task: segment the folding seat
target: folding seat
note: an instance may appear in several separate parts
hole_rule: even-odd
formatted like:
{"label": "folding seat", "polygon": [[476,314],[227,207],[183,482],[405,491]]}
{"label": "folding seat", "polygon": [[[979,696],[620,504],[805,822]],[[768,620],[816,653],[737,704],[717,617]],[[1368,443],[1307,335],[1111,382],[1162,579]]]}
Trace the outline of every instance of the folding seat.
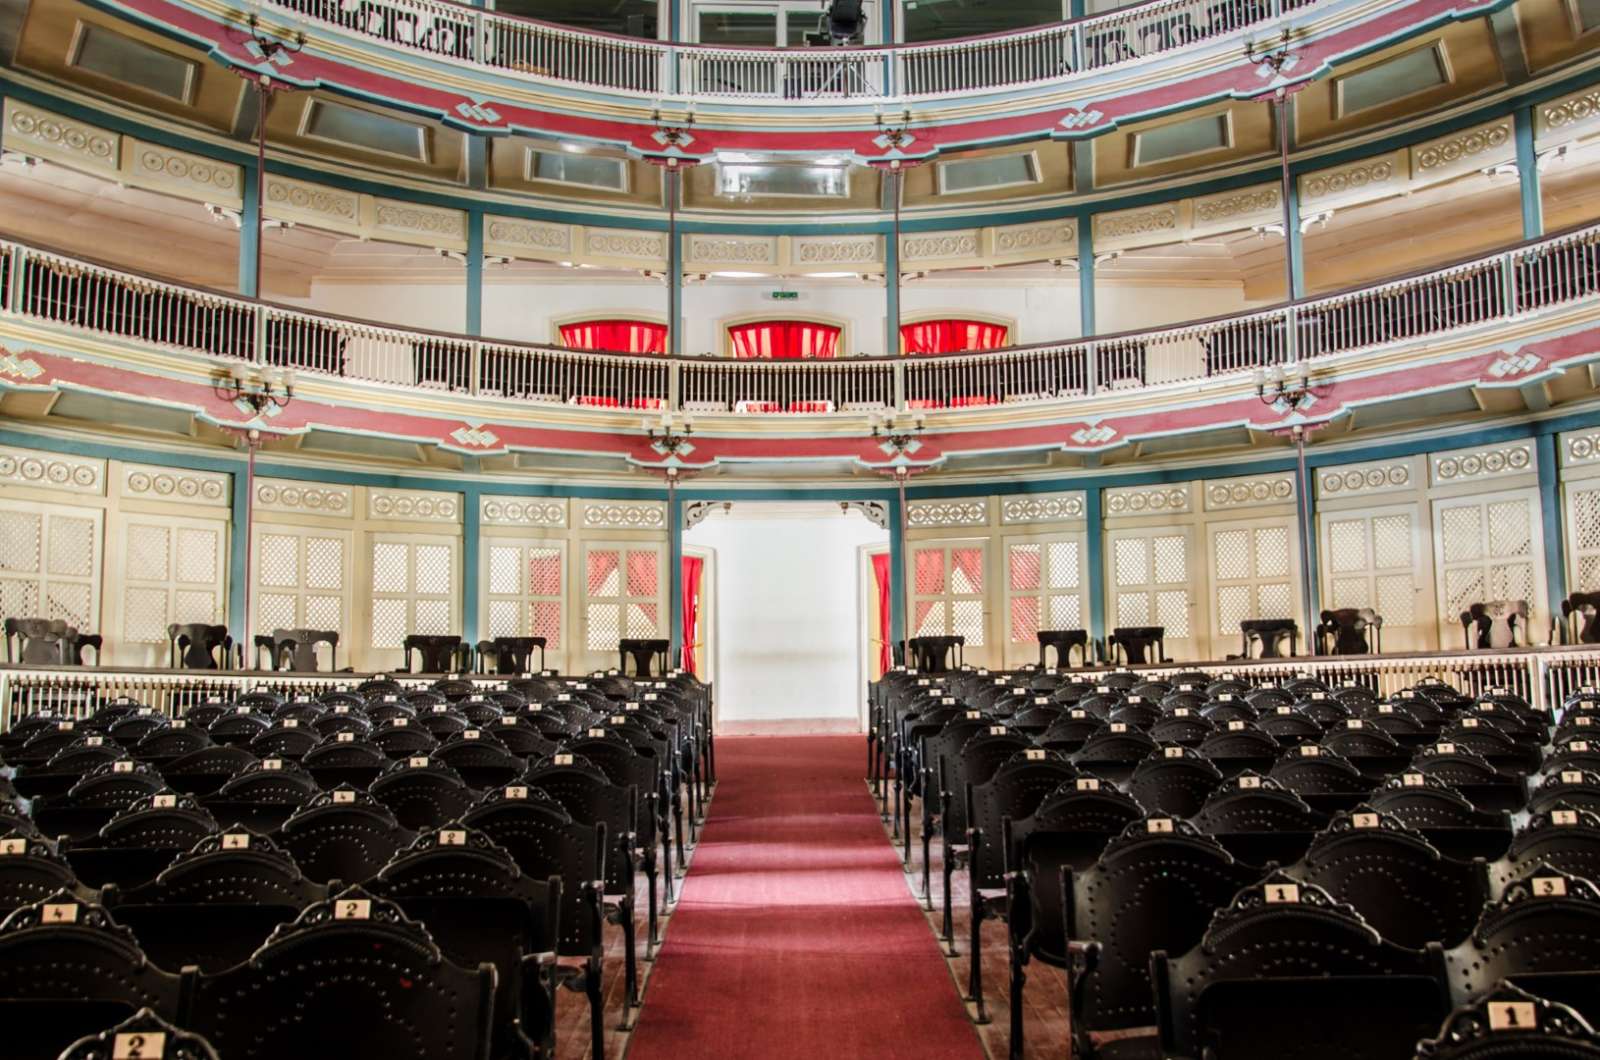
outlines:
{"label": "folding seat", "polygon": [[1128,698],[1111,712],[1107,720],[1111,723],[1121,723],[1140,730],[1148,730],[1162,715],[1161,710],[1155,705],[1155,701],[1144,697],[1130,694]]}
{"label": "folding seat", "polygon": [[1107,722],[1080,707],[1070,707],[1035,739],[1039,746],[1068,755],[1076,753],[1096,734],[1107,730]]}
{"label": "folding seat", "polygon": [[935,764],[938,785],[939,825],[942,859],[942,936],[954,955],[952,883],[956,869],[966,867],[971,853],[969,835],[972,822],[968,815],[970,805],[968,794],[975,785],[986,784],[1003,764],[1033,746],[1027,738],[1000,725],[991,725],[971,736],[955,754],[941,754]]}
{"label": "folding seat", "polygon": [[1178,691],[1198,691],[1203,692],[1205,688],[1214,678],[1205,672],[1197,671],[1181,671],[1168,675],[1165,679]]}
{"label": "folding seat", "polygon": [[1181,955],[1152,952],[1151,961],[1162,1055],[1251,1060],[1291,1056],[1308,1060],[1339,1060],[1404,1056],[1438,1026],[1450,1009],[1441,953],[1437,945],[1420,952],[1388,943],[1349,907],[1334,900],[1325,890],[1278,871],[1244,889],[1213,918],[1200,943]]}
{"label": "folding seat", "polygon": [[1187,818],[1198,812],[1207,799],[1224,781],[1222,774],[1209,760],[1192,749],[1174,745],[1160,746],[1136,765],[1124,789],[1149,812]]}
{"label": "folding seat", "polygon": [[1288,750],[1307,744],[1314,744],[1321,741],[1323,734],[1323,726],[1304,712],[1289,704],[1279,704],[1262,708],[1262,713],[1255,727],[1273,738],[1281,748]]}
{"label": "folding seat", "polygon": [[1470,999],[1505,981],[1550,1000],[1574,1006],[1591,1024],[1600,1019],[1600,887],[1591,881],[1549,866],[1539,866],[1506,887],[1499,897],[1485,905],[1471,936],[1446,954],[1453,992],[1458,999]]}
{"label": "folding seat", "polygon": [[[1600,739],[1600,714],[1586,713],[1568,713],[1556,727],[1552,736],[1552,743],[1561,744],[1576,739],[1592,740]],[[25,752],[32,744],[31,740],[29,745],[24,745]]]}
{"label": "folding seat", "polygon": [[1533,813],[1545,812],[1557,806],[1563,806],[1593,811],[1600,811],[1600,773],[1576,769],[1566,769],[1546,775],[1534,790],[1528,802],[1528,810]]}
{"label": "folding seat", "polygon": [[473,695],[455,702],[455,709],[464,716],[471,725],[482,728],[489,727],[507,712],[499,705],[480,695]]}
{"label": "folding seat", "polygon": [[1436,742],[1455,744],[1481,756],[1499,773],[1524,776],[1537,772],[1541,762],[1541,749],[1538,743],[1520,741],[1502,729],[1500,721],[1475,714],[1460,715],[1444,727]]}
{"label": "folding seat", "polygon": [[1069,704],[1074,704],[1084,696],[1093,691],[1094,685],[1081,680],[1069,680],[1057,686],[1051,698],[1058,703]]}
{"label": "folding seat", "polygon": [[1119,786],[1126,784],[1135,767],[1157,749],[1156,743],[1141,731],[1121,722],[1111,722],[1102,730],[1091,736],[1078,751],[1069,756],[1074,765],[1080,772],[1097,776]]}
{"label": "folding seat", "polygon": [[1230,721],[1225,723],[1215,723],[1218,729],[1202,741],[1197,750],[1216,765],[1227,779],[1247,771],[1264,773],[1271,769],[1281,753],[1281,747],[1273,738],[1248,722]]}
{"label": "folding seat", "polygon": [[320,740],[319,734],[310,726],[295,718],[279,719],[275,724],[250,740],[246,748],[261,758],[281,758],[299,762]]}
{"label": "folding seat", "polygon": [[1233,693],[1223,693],[1221,697],[1208,699],[1201,709],[1202,715],[1220,727],[1232,722],[1241,722],[1253,725],[1259,718],[1261,712]]}
{"label": "folding seat", "polygon": [[194,965],[207,972],[217,972],[246,960],[276,926],[293,920],[303,908],[326,897],[326,888],[306,878],[290,855],[267,837],[244,829],[229,829],[203,839],[150,882],[122,893],[118,888],[107,889],[107,901],[120,922],[132,930],[153,962],[171,971]]}
{"label": "folding seat", "polygon": [[[658,937],[656,850],[658,844],[662,845],[666,869],[663,896],[664,902],[672,899],[672,844],[674,834],[667,818],[668,812],[680,810],[677,801],[671,796],[666,769],[656,755],[637,748],[615,731],[602,736],[592,736],[571,742],[566,749],[602,772],[614,786],[633,788],[637,800],[636,817],[640,833],[636,844],[646,853],[644,865],[648,888],[650,937],[646,953],[653,953]],[[680,812],[676,819],[678,843],[683,843],[682,818]]]}
{"label": "folding seat", "polygon": [[1187,709],[1198,714],[1208,700],[1203,691],[1191,689],[1185,689],[1181,687],[1177,690],[1172,692],[1162,698],[1160,702],[1162,709],[1170,714],[1180,708]]}
{"label": "folding seat", "polygon": [[1130,702],[1136,696],[1153,704],[1160,704],[1164,697],[1173,691],[1173,684],[1169,681],[1161,679],[1147,679],[1129,688],[1129,695]]}
{"label": "folding seat", "polygon": [[345,784],[319,794],[295,811],[278,832],[276,842],[289,854],[309,880],[324,884],[341,883],[346,884],[367,883],[396,855],[416,838],[416,833],[401,827],[390,810],[367,792]]}
{"label": "folding seat", "polygon": [[1402,691],[1386,699],[1385,703],[1411,715],[1422,725],[1437,733],[1447,723],[1454,712],[1443,709],[1435,699],[1422,695],[1414,689]]}
{"label": "folding seat", "polygon": [[1208,680],[1199,687],[1206,695],[1208,700],[1217,700],[1224,696],[1243,697],[1251,691],[1251,685],[1231,674],[1226,674],[1217,678]]}
{"label": "folding seat", "polygon": [[[1050,953],[1044,959],[1067,968],[1073,1053],[1081,1058],[1156,1056],[1150,954],[1155,951],[1186,952],[1199,942],[1216,910],[1227,906],[1238,891],[1257,878],[1258,870],[1235,861],[1222,846],[1188,822],[1158,815],[1131,821],[1120,835],[1110,841],[1092,867],[1062,872],[1066,951]],[[1016,1060],[1023,1054],[1023,964],[1013,965],[1011,1000],[1011,1056]],[[1106,1032],[1117,1032],[1112,1041],[1105,1041]],[[1027,955],[1014,948],[1013,958]],[[1130,1035],[1147,1029],[1147,1037]]]}
{"label": "folding seat", "polygon": [[1600,1034],[1572,1007],[1539,997],[1505,982],[1454,1010],[1434,1038],[1417,1043],[1415,1060],[1600,1060]]}
{"label": "folding seat", "polygon": [[[76,721],[65,714],[49,710],[43,710],[19,717],[6,732],[0,734],[0,746],[4,747],[8,761],[15,765],[18,760],[17,753],[31,739],[46,732],[73,731],[76,727]],[[59,727],[65,723],[70,726],[64,730]]]}
{"label": "folding seat", "polygon": [[441,826],[460,817],[475,801],[474,793],[454,770],[426,754],[395,759],[380,777],[370,783],[369,792],[391,810],[402,827],[417,831]]}
{"label": "folding seat", "polygon": [[355,732],[340,732],[326,737],[305,755],[300,764],[313,778],[321,789],[329,790],[342,784],[364,789],[390,765],[390,759],[376,743],[365,739]]}
{"label": "folding seat", "polygon": [[526,769],[527,763],[507,750],[499,741],[493,730],[474,728],[462,729],[444,739],[432,754],[436,760],[455,770],[469,787],[480,790],[501,786],[512,781]]}
{"label": "folding seat", "polygon": [[1600,772],[1600,742],[1579,738],[1553,746],[1543,760],[1542,769],[1547,773],[1556,772],[1565,769],[1577,769],[1592,772]]}
{"label": "folding seat", "polygon": [[68,1046],[60,1055],[59,1060],[113,1060],[149,1058],[153,1060],[219,1060],[218,1054],[208,1041],[166,1020],[146,1006],[118,1023],[96,1034],[87,1035]]}
{"label": "folding seat", "polygon": [[1326,824],[1326,817],[1312,809],[1306,802],[1275,780],[1250,771],[1225,780],[1191,819],[1192,824],[1215,837],[1237,860],[1251,865],[1290,864],[1302,857],[1315,835]]}
{"label": "folding seat", "polygon": [[65,856],[54,843],[36,835],[9,829],[0,839],[0,918],[19,907],[42,901],[59,892],[69,892],[82,901],[96,900],[97,896],[92,888],[83,885]]}
{"label": "folding seat", "polygon": [[62,796],[92,770],[107,763],[128,757],[127,753],[113,741],[102,735],[88,735],[78,732],[73,735],[72,742],[59,748],[47,761],[20,766],[12,778],[13,789],[22,797],[31,799]]}
{"label": "folding seat", "polygon": [[473,727],[466,717],[448,705],[441,704],[421,709],[412,725],[423,729],[442,743],[450,737]]}
{"label": "folding seat", "polygon": [[1523,808],[1527,799],[1527,784],[1522,778],[1502,774],[1483,757],[1461,745],[1442,740],[1417,749],[1407,772],[1417,772],[1444,780],[1480,809],[1517,811]]}
{"label": "folding seat", "polygon": [[554,1056],[555,1034],[554,966],[559,940],[562,880],[558,874],[535,880],[522,872],[509,852],[494,843],[484,832],[456,823],[423,833],[394,857],[368,886],[375,895],[395,902],[406,915],[422,925],[448,959],[464,966],[493,965],[497,971],[493,1055],[499,1057]]}
{"label": "folding seat", "polygon": [[602,992],[603,940],[603,887],[595,885],[604,879],[608,845],[604,823],[577,823],[557,802],[539,790],[518,784],[487,792],[479,803],[461,819],[468,828],[481,829],[491,840],[509,852],[525,875],[538,880],[556,876],[561,880],[561,906],[558,954],[562,959],[554,973],[559,985],[585,993],[590,1007],[591,1060],[604,1060],[604,1013]]}
{"label": "folding seat", "polygon": [[216,744],[227,746],[244,746],[272,726],[269,717],[263,714],[250,713],[247,707],[239,706],[207,725],[207,733]]}
{"label": "folding seat", "polygon": [[1360,708],[1360,719],[1372,727],[1388,733],[1403,747],[1412,751],[1424,744],[1434,742],[1442,726],[1423,724],[1411,710],[1391,703],[1372,702]]}
{"label": "folding seat", "polygon": [[80,841],[93,836],[123,809],[138,799],[163,790],[165,785],[160,775],[152,766],[125,757],[95,766],[63,795],[36,799],[32,807],[32,817],[43,834]]}
{"label": "folding seat", "polygon": [[270,715],[271,720],[275,726],[290,721],[298,722],[300,726],[307,727],[329,712],[327,707],[317,699],[307,694],[296,694],[287,702],[273,710]]}
{"label": "folding seat", "polygon": [[1325,694],[1331,692],[1328,684],[1320,678],[1303,674],[1283,683],[1282,687],[1297,700],[1307,699],[1320,692]]}
{"label": "folding seat", "polygon": [[[489,1054],[495,990],[493,966],[463,967],[446,958],[424,928],[410,919],[393,903],[353,887],[308,908],[295,922],[283,925],[244,965],[200,978],[186,1025],[212,1042],[222,1057],[338,1057],[347,1060],[479,1060]],[[351,1018],[354,1013],[381,1013],[384,1018]]]}
{"label": "folding seat", "polygon": [[131,802],[99,831],[98,835],[65,848],[63,852],[79,880],[91,887],[113,886],[131,888],[153,879],[179,854],[189,850],[202,839],[218,831],[217,821],[192,797],[165,789]]}
{"label": "folding seat", "polygon": [[428,731],[413,723],[413,719],[406,717],[397,717],[384,724],[371,735],[370,741],[381,749],[391,760],[401,760],[415,756],[429,754],[438,746],[438,742]]}
{"label": "folding seat", "polygon": [[320,790],[315,779],[301,766],[290,759],[271,757],[253,762],[227,781],[213,794],[200,797],[201,804],[220,822],[241,824],[248,828],[265,833],[276,831],[295,810],[306,803]]}
{"label": "folding seat", "polygon": [[1008,722],[1010,728],[1031,738],[1042,736],[1052,724],[1064,715],[1065,710],[1045,696],[1032,696],[1028,703],[1011,716]]}
{"label": "folding seat", "polygon": [[1418,772],[1406,772],[1388,780],[1374,789],[1367,801],[1370,806],[1381,813],[1392,814],[1420,833],[1445,856],[1464,861],[1478,856],[1492,861],[1504,854],[1512,839],[1510,813],[1479,810],[1464,796],[1438,777]]}
{"label": "folding seat", "polygon": [[1482,697],[1470,706],[1469,710],[1458,717],[1475,717],[1494,724],[1496,728],[1519,742],[1538,746],[1547,742],[1553,727],[1549,713],[1532,708],[1519,696],[1493,695]]}
{"label": "folding seat", "polygon": [[1349,718],[1331,728],[1320,744],[1325,750],[1340,755],[1355,765],[1369,782],[1369,786],[1405,770],[1413,753],[1383,729],[1362,718]]}
{"label": "folding seat", "polygon": [[341,704],[353,711],[363,711],[366,705],[366,698],[356,692],[341,690],[323,691],[318,698],[318,702],[330,712],[335,711]]}
{"label": "folding seat", "polygon": [[1267,775],[1300,797],[1317,812],[1329,814],[1348,809],[1363,801],[1372,784],[1352,762],[1321,746],[1307,744],[1286,752],[1273,766]]}
{"label": "folding seat", "polygon": [[496,689],[484,693],[486,699],[498,706],[503,714],[515,714],[527,706],[527,699],[517,692],[506,689]]}
{"label": "folding seat", "polygon": [[232,711],[232,703],[219,696],[208,698],[206,702],[190,706],[183,711],[179,720],[186,722],[188,727],[203,729],[207,728],[218,719]]}
{"label": "folding seat", "polygon": [[132,934],[103,908],[70,891],[59,891],[36,903],[19,906],[0,925],[0,1017],[5,1027],[4,1054],[8,1060],[56,1060],[68,1046],[145,1008],[175,1019],[183,996],[183,980],[154,966],[140,949]]}
{"label": "folding seat", "polygon": [[396,722],[413,723],[418,715],[418,711],[398,696],[390,694],[386,694],[367,704],[366,715],[375,726],[386,728],[393,726],[399,727]]}
{"label": "folding seat", "polygon": [[599,769],[577,755],[559,754],[529,770],[518,782],[548,795],[576,821],[605,825],[610,842],[605,862],[603,899],[608,921],[622,928],[625,965],[625,997],[624,1026],[631,1026],[629,1010],[638,1007],[637,956],[634,917],[634,896],[638,869],[643,867],[648,874],[654,871],[653,858],[647,861],[639,844],[637,791],[631,786],[614,785]]}
{"label": "folding seat", "polygon": [[1281,706],[1293,706],[1296,696],[1285,689],[1273,685],[1254,689],[1244,696],[1246,703],[1264,715]]}
{"label": "folding seat", "polygon": [[1497,896],[1512,883],[1544,865],[1591,880],[1600,879],[1600,813],[1563,804],[1537,812],[1530,812],[1503,857],[1489,865],[1491,887]]}
{"label": "folding seat", "polygon": [[[907,744],[901,769],[908,782],[902,789],[903,817],[906,824],[905,862],[909,867],[911,834],[910,819],[912,798],[919,798],[923,862],[922,900],[931,909],[931,848],[933,837],[938,832],[941,797],[938,768],[942,757],[956,755],[971,737],[997,724],[998,719],[984,711],[969,709],[952,716],[949,710],[936,711],[924,717],[907,731]],[[947,717],[934,732],[932,726]]]}
{"label": "folding seat", "polygon": [[129,748],[128,753],[137,760],[150,763],[163,770],[171,763],[187,754],[214,745],[203,729],[190,727],[181,720],[151,732]]}
{"label": "folding seat", "polygon": [[106,735],[119,744],[125,747],[131,747],[152,733],[163,730],[170,725],[170,719],[157,713],[151,708],[141,708],[132,715],[122,717],[106,729]]}
{"label": "folding seat", "polygon": [[1482,860],[1462,861],[1443,857],[1425,838],[1392,815],[1382,814],[1365,805],[1333,817],[1327,829],[1314,839],[1303,860],[1285,870],[1293,877],[1324,888],[1337,900],[1350,905],[1388,941],[1417,950],[1432,942],[1448,947],[1459,943],[1472,929],[1490,893],[1488,871]]}
{"label": "folding seat", "polygon": [[452,703],[464,700],[474,695],[478,689],[474,682],[459,676],[447,675],[433,683],[431,690],[443,696]]}
{"label": "folding seat", "polygon": [[1111,689],[1108,685],[1100,685],[1089,693],[1081,697],[1072,706],[1084,710],[1102,720],[1109,720],[1111,713],[1125,702],[1124,694]]}
{"label": "folding seat", "polygon": [[1330,690],[1330,694],[1340,702],[1359,712],[1363,712],[1369,707],[1377,704],[1381,698],[1373,688],[1351,681],[1345,681]]}
{"label": "folding seat", "polygon": [[375,728],[374,724],[361,708],[341,703],[335,705],[326,713],[310,724],[319,737],[325,739],[347,731],[364,740],[370,738]]}
{"label": "folding seat", "polygon": [[1098,686],[1105,686],[1120,692],[1126,692],[1144,682],[1145,678],[1131,670],[1119,669],[1099,676]]}
{"label": "folding seat", "polygon": [[1296,698],[1295,707],[1325,729],[1341,726],[1346,720],[1353,719],[1356,715],[1355,709],[1329,696],[1327,692],[1318,692]]}
{"label": "folding seat", "polygon": [[1166,714],[1149,728],[1148,735],[1159,744],[1176,744],[1187,747],[1198,747],[1215,729],[1215,725],[1191,707],[1176,707]]}

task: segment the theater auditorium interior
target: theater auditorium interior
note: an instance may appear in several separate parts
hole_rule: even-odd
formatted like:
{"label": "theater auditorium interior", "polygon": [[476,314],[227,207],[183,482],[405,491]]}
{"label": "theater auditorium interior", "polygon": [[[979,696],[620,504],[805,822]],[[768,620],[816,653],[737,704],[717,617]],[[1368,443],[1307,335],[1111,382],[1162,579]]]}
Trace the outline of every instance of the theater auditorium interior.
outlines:
{"label": "theater auditorium interior", "polygon": [[0,0],[0,1060],[1595,1060],[1600,1057],[1600,0]]}

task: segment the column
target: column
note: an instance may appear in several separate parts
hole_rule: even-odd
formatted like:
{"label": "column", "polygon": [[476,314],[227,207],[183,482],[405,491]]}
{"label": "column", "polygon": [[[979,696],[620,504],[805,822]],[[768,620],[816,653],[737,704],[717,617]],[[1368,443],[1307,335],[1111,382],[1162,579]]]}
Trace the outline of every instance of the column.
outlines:
{"label": "column", "polygon": [[241,295],[247,297],[260,297],[260,286],[257,271],[257,241],[260,228],[259,219],[262,209],[258,194],[255,161],[242,163],[243,206],[241,211],[238,268],[238,290]]}
{"label": "column", "polygon": [[484,262],[484,215],[481,209],[471,208],[467,212],[466,291],[466,333],[477,337],[482,334],[482,317]]}
{"label": "column", "polygon": [[463,486],[462,501],[462,568],[461,577],[462,593],[461,606],[463,638],[469,646],[475,645],[480,638],[479,627],[481,588],[480,582],[481,514],[480,492],[470,483]]}
{"label": "column", "polygon": [[1544,432],[1535,435],[1535,446],[1547,589],[1547,595],[1552,616],[1559,616],[1561,602],[1568,594],[1565,561],[1565,524],[1562,513],[1557,440],[1554,433]]}
{"label": "column", "polygon": [[[245,625],[247,555],[250,547],[249,534],[250,496],[246,486],[246,473],[242,464],[233,474],[228,566],[228,628],[235,637],[243,637]],[[250,658],[251,646],[245,645],[246,658]]]}
{"label": "column", "polygon": [[1516,164],[1520,182],[1523,236],[1527,240],[1544,235],[1539,167],[1534,137],[1534,110],[1526,105],[1514,111],[1514,135],[1516,151]]}
{"label": "column", "polygon": [[891,615],[891,640],[894,645],[906,639],[906,629],[908,618],[905,607],[906,595],[906,567],[908,560],[904,546],[906,532],[905,513],[897,497],[892,495],[885,500],[890,514],[889,523],[890,531]]}
{"label": "column", "polygon": [[681,663],[680,653],[683,643],[684,632],[682,628],[682,564],[683,552],[682,515],[683,503],[676,490],[672,490],[667,501],[668,561],[668,574],[667,621],[669,633],[669,658],[677,665]]}
{"label": "column", "polygon": [[1108,632],[1105,613],[1106,597],[1104,544],[1103,491],[1101,487],[1092,485],[1085,489],[1086,551],[1086,565],[1089,608],[1088,633],[1092,641],[1100,642]]}
{"label": "column", "polygon": [[1093,215],[1085,215],[1079,218],[1077,248],[1079,271],[1080,334],[1086,337],[1096,334],[1095,303],[1093,225]]}

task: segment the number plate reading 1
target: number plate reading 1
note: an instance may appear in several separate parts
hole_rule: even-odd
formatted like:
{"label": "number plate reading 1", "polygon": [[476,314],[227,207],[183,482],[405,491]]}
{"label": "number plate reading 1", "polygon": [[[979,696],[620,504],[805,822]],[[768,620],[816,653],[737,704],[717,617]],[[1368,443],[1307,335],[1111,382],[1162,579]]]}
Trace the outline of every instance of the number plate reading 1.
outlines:
{"label": "number plate reading 1", "polygon": [[336,804],[345,804],[354,803],[356,799],[356,792],[352,790],[336,790],[332,792],[332,802]]}
{"label": "number plate reading 1", "polygon": [[573,754],[557,754],[553,756],[553,761],[555,765],[573,765]]}
{"label": "number plate reading 1", "polygon": [[1302,757],[1316,757],[1320,755],[1320,747],[1313,745],[1302,745],[1299,750]]}
{"label": "number plate reading 1", "polygon": [[1575,752],[1587,752],[1589,749],[1589,742],[1585,740],[1577,740],[1569,743],[1566,747]]}
{"label": "number plate reading 1", "polygon": [[1025,751],[1026,760],[1033,761],[1044,760],[1047,756],[1047,752],[1043,749],[1032,748]]}
{"label": "number plate reading 1", "polygon": [[1564,897],[1567,893],[1567,887],[1566,880],[1560,877],[1534,877],[1530,880],[1533,895],[1543,897]]}
{"label": "number plate reading 1", "polygon": [[1360,829],[1370,829],[1379,827],[1379,815],[1371,813],[1357,813],[1352,816],[1352,821],[1353,827]]}
{"label": "number plate reading 1", "polygon": [[1583,782],[1583,772],[1574,770],[1565,770],[1560,772],[1559,777],[1560,782],[1566,784],[1577,784]]}
{"label": "number plate reading 1", "polygon": [[1147,821],[1147,833],[1154,834],[1169,834],[1173,832],[1174,828],[1172,819],[1167,818],[1152,818]]}
{"label": "number plate reading 1", "polygon": [[439,846],[464,846],[466,842],[466,834],[464,830],[449,829],[439,831]]}
{"label": "number plate reading 1", "polygon": [[358,900],[335,900],[335,920],[369,920],[371,915],[371,901],[366,899]]}
{"label": "number plate reading 1", "polygon": [[1439,743],[1436,747],[1437,753],[1442,754],[1451,754],[1455,753],[1455,745],[1452,743]]}
{"label": "number plate reading 1", "polygon": [[1266,884],[1265,889],[1265,901],[1269,904],[1296,904],[1300,901],[1298,884]]}
{"label": "number plate reading 1", "polygon": [[1536,1028],[1536,1012],[1534,1002],[1491,1002],[1487,1005],[1489,1029],[1494,1032],[1521,1030],[1532,1030]]}
{"label": "number plate reading 1", "polygon": [[174,794],[158,794],[153,796],[152,803],[153,808],[175,808],[177,804],[177,796]]}
{"label": "number plate reading 1", "polygon": [[1165,747],[1163,753],[1165,758],[1181,758],[1183,755],[1183,748],[1179,747]]}
{"label": "number plate reading 1", "polygon": [[226,850],[249,849],[251,836],[246,833],[226,833],[221,838],[221,848]]}
{"label": "number plate reading 1", "polygon": [[1098,791],[1100,784],[1099,780],[1095,778],[1079,778],[1076,782],[1076,790],[1083,791]]}
{"label": "number plate reading 1", "polygon": [[1420,787],[1425,786],[1425,780],[1424,775],[1417,773],[1405,773],[1402,778],[1402,785],[1406,787]]}

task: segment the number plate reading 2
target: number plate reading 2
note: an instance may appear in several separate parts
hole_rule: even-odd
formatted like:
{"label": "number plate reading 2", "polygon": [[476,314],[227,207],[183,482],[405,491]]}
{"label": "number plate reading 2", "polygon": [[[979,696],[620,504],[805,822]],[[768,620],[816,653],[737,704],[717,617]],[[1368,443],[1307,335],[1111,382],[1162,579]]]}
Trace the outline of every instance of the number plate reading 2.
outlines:
{"label": "number plate reading 2", "polygon": [[371,901],[364,899],[357,900],[335,900],[335,920],[369,920],[371,916]]}
{"label": "number plate reading 2", "polygon": [[163,1060],[166,1054],[166,1033],[157,1031],[117,1033],[113,1040],[111,1060]]}

